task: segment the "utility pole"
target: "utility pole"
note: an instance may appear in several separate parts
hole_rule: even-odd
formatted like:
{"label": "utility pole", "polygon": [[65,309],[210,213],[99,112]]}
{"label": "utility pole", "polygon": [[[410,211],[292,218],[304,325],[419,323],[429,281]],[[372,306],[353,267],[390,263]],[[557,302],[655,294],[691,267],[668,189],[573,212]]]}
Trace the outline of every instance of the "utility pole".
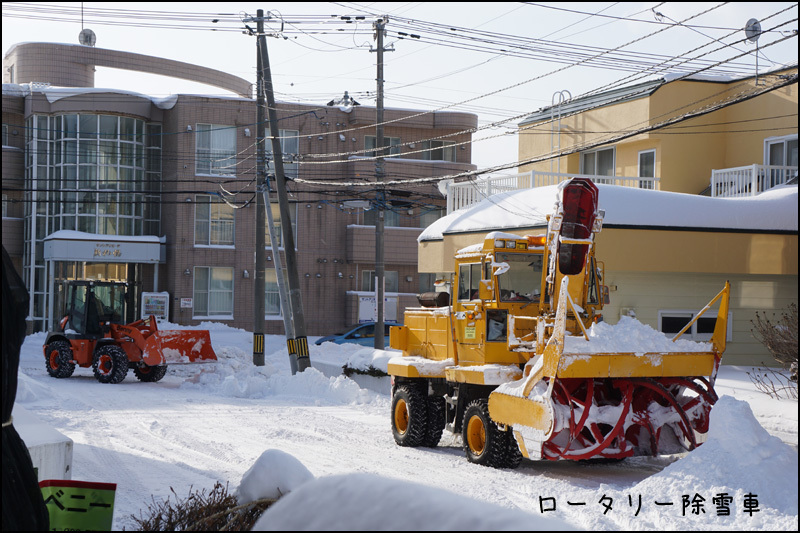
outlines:
{"label": "utility pole", "polygon": [[256,199],[255,207],[256,211],[254,287],[253,336],[253,362],[255,366],[265,366],[264,347],[265,296],[265,189],[265,138],[264,93],[262,57],[262,44],[264,40],[263,27],[263,10],[257,10],[257,142],[257,155],[256,170],[257,174]]}
{"label": "utility pole", "polygon": [[[286,331],[287,343],[290,361],[293,361],[296,355],[297,370],[303,371],[311,366],[307,339],[295,250],[295,245],[290,216],[283,161],[271,73],[266,43],[260,30],[259,34],[260,44],[259,49],[265,87],[274,165],[276,186],[280,210],[288,281],[289,299],[289,309],[282,309],[282,313],[291,313],[292,331]],[[258,10],[259,24],[263,22],[263,10]],[[263,292],[260,299],[264,299]]]}
{"label": "utility pole", "polygon": [[376,189],[375,207],[378,211],[375,233],[375,261],[377,312],[374,339],[374,349],[384,349],[385,345],[384,332],[385,267],[384,262],[384,209],[386,197],[383,183],[385,178],[384,161],[384,112],[383,101],[384,97],[383,88],[384,83],[383,70],[384,36],[385,24],[389,17],[385,16],[374,23],[377,42],[377,70],[376,131]]}

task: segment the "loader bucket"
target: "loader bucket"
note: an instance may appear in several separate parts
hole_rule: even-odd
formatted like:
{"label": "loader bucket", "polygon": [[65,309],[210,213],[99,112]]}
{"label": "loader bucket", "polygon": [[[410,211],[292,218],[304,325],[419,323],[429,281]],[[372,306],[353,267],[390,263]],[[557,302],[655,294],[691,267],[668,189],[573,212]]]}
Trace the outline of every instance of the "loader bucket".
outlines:
{"label": "loader bucket", "polygon": [[147,338],[143,352],[144,363],[152,366],[156,365],[191,364],[217,361],[217,357],[211,345],[210,336],[208,330],[158,330]]}

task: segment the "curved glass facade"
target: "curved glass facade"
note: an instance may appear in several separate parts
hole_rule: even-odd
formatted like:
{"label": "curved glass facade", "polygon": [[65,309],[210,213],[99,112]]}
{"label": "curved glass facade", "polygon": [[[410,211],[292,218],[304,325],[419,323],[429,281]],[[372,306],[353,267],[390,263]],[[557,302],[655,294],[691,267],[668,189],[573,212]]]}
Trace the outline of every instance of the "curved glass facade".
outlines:
{"label": "curved glass facade", "polygon": [[43,239],[55,231],[74,230],[92,234],[137,236],[159,234],[161,179],[161,125],[126,116],[80,113],[81,114],[33,115],[26,118],[26,200],[24,274],[27,285],[32,288],[30,316],[37,330],[44,319],[45,299],[48,283],[43,250]]}

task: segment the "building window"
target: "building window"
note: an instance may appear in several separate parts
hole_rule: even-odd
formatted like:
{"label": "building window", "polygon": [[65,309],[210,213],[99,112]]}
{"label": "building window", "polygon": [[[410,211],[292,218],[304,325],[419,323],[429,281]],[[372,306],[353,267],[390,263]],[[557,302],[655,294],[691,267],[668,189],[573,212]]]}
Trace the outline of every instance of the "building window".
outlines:
{"label": "building window", "polygon": [[[384,271],[385,293],[395,293],[399,292],[398,275],[398,271]],[[374,270],[364,270],[362,273],[362,291],[367,292],[375,292],[375,287],[376,275]]]}
{"label": "building window", "polygon": [[648,189],[655,189],[655,164],[656,150],[647,150],[638,153],[638,177],[643,178],[651,178],[651,179],[639,181],[639,188]]}
{"label": "building window", "polygon": [[456,162],[456,151],[455,142],[453,141],[431,140],[433,141],[425,141],[421,143],[423,147],[426,151],[420,153],[420,159],[426,160],[443,161]]}
{"label": "building window", "polygon": [[[696,316],[697,312],[681,310],[662,310],[658,312],[658,330],[671,338],[676,335]],[[716,323],[716,315],[713,311],[709,311],[698,319],[680,338],[684,339],[703,342],[707,342],[711,339]],[[726,340],[732,342],[732,313],[729,313]]]}
{"label": "building window", "polygon": [[785,166],[798,167],[798,135],[789,135],[784,137],[765,139],[765,164],[776,166]]}
{"label": "building window", "polygon": [[[384,151],[383,155],[387,157],[400,155],[401,151],[401,139],[398,137],[384,137],[384,147],[389,149]],[[379,154],[375,151],[377,147],[377,137],[368,135],[365,138],[365,155],[369,157],[375,157]]]}
{"label": "building window", "polygon": [[[285,177],[291,179],[296,179],[298,176],[299,165],[297,161],[299,157],[299,130],[286,130],[279,130],[280,143]],[[273,175],[275,172],[273,163],[272,140],[268,139],[265,146],[267,161],[267,173]]]}
{"label": "building window", "polygon": [[419,287],[419,293],[434,292],[435,290],[435,283],[437,279],[437,275],[432,273],[418,273]]}
{"label": "building window", "polygon": [[[274,268],[267,267],[265,270],[265,318],[273,318],[282,316],[279,289],[277,278],[277,274]],[[284,273],[284,279],[287,279],[286,269],[283,269]]]}
{"label": "building window", "polygon": [[197,124],[196,139],[196,174],[232,176],[236,174],[237,159],[236,154],[236,128],[231,126],[207,124]]}
{"label": "building window", "polygon": [[435,222],[439,219],[446,214],[444,209],[440,208],[434,208],[422,212],[419,218],[419,227],[426,228]]}
{"label": "building window", "polygon": [[233,268],[227,267],[194,267],[194,288],[193,315],[197,317],[233,318]]}
{"label": "building window", "polygon": [[[283,231],[283,225],[280,216],[280,207],[278,203],[270,203],[270,207],[272,212],[273,224],[275,227],[277,232],[280,236],[279,248],[285,248],[285,235]],[[296,249],[298,244],[297,240],[298,236],[297,229],[297,203],[293,203],[288,206],[291,222],[292,232]],[[265,243],[266,247],[271,247],[272,245],[269,228],[266,228]],[[265,224],[268,225],[268,219]]]}
{"label": "building window", "polygon": [[195,245],[218,246],[234,246],[234,209],[226,203],[209,195],[195,195]]}
{"label": "building window", "polygon": [[[400,227],[400,214],[389,209],[384,209],[384,227]],[[377,223],[379,210],[374,208],[364,212],[364,225],[368,225],[375,226]]]}
{"label": "building window", "polygon": [[[581,152],[580,166],[581,168],[580,173],[588,175],[601,176],[615,176],[615,148],[603,149],[585,152]],[[595,179],[596,183],[612,183],[612,180]]]}

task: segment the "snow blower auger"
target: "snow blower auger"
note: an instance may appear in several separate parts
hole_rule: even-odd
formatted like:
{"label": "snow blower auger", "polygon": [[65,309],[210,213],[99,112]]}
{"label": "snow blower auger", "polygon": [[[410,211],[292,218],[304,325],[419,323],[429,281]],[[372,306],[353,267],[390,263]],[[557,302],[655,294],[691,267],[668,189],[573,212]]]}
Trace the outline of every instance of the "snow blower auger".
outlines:
{"label": "snow blower auger", "polygon": [[[601,231],[604,212],[598,210],[598,190],[590,180],[575,178],[563,184],[545,235],[523,237],[499,232],[488,233],[483,243],[457,252],[453,302],[443,306],[441,295],[420,294],[421,308],[406,309],[404,326],[391,328],[390,345],[404,354],[389,361],[388,371],[392,378],[392,428],[395,441],[402,446],[437,446],[444,429],[461,434],[465,453],[471,462],[500,468],[517,466],[523,457],[579,460],[596,458],[619,459],[632,456],[676,453],[697,447],[708,429],[709,413],[717,398],[713,386],[725,345],[730,288],[729,284],[672,339],[627,316],[614,326],[602,322],[600,312],[608,297],[603,264],[595,259],[595,235]],[[719,306],[711,343],[699,343],[679,339],[683,332],[715,304]]]}
{"label": "snow blower auger", "polygon": [[159,330],[154,316],[124,325],[120,323],[125,315],[126,283],[87,281],[70,281],[68,285],[67,315],[60,322],[58,331],[50,332],[43,347],[47,372],[55,378],[71,377],[76,365],[82,367],[92,367],[97,380],[103,383],[118,383],[124,380],[128,370],[132,368],[137,378],[144,382],[157,382],[166,374],[167,364],[190,364],[216,361],[217,357],[211,345],[210,336],[208,330]]}

